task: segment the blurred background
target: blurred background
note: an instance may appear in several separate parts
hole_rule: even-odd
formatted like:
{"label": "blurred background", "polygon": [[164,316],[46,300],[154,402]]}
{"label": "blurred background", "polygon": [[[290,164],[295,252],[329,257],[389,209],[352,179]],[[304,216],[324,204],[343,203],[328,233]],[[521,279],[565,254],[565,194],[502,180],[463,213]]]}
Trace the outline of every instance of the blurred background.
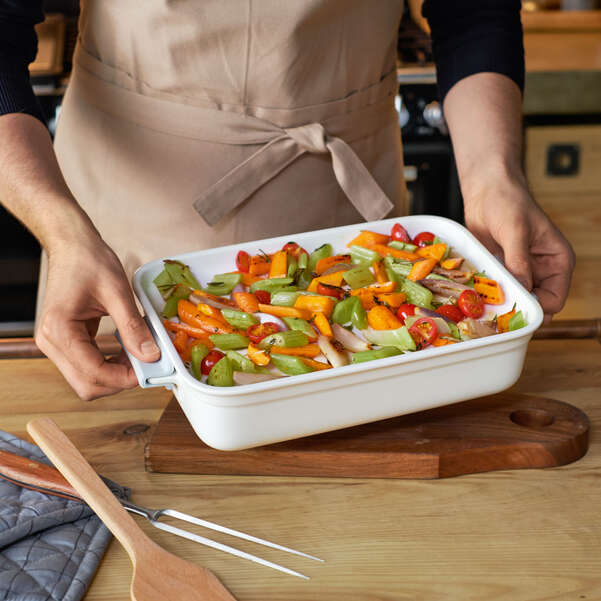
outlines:
{"label": "blurred background", "polygon": [[[595,0],[525,0],[522,13],[526,62],[526,80],[524,100],[524,162],[533,195],[569,239],[577,253],[577,264],[570,296],[561,318],[594,318],[601,313],[601,137],[601,5]],[[399,93],[396,100],[404,146],[405,175],[411,195],[411,212],[446,216],[461,222],[463,218],[463,207],[451,144],[438,98],[431,46],[426,24],[420,16],[421,0],[407,2],[398,37],[399,62],[398,67]],[[40,250],[36,240],[0,206],[0,225],[3,233],[0,243],[0,337],[32,336]],[[46,0],[45,5],[46,21],[38,26],[39,53],[30,70],[35,90],[47,116],[49,129],[53,133],[71,68],[71,59],[77,35],[78,0]]]}

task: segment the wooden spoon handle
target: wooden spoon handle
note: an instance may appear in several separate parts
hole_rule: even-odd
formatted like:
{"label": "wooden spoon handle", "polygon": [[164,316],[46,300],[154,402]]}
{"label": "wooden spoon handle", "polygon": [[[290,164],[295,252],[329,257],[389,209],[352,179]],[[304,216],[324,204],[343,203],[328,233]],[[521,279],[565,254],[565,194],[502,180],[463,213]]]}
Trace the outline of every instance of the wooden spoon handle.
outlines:
{"label": "wooden spoon handle", "polygon": [[52,419],[48,418],[41,418],[30,421],[27,425],[28,432],[57,468],[65,477],[121,543],[134,563],[137,556],[149,545],[154,545],[142,531],[85,459]]}

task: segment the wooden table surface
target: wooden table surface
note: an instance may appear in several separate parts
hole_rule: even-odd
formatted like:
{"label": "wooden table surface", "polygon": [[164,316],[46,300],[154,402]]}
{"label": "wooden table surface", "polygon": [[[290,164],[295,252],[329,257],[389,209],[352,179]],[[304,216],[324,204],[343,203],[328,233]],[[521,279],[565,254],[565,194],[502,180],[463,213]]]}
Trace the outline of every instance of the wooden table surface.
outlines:
{"label": "wooden table surface", "polygon": [[[239,601],[393,601],[482,601],[601,599],[601,396],[601,345],[596,340],[550,341],[531,342],[525,370],[514,391],[545,395],[571,403],[587,412],[593,425],[590,452],[577,463],[560,468],[489,473],[434,481],[421,481],[252,477],[183,476],[145,473],[142,455],[150,430],[137,426],[154,424],[169,398],[168,391],[139,389],[89,403],[80,402],[51,363],[45,359],[0,360],[0,428],[26,438],[25,423],[35,416],[52,415],[99,472],[133,488],[132,500],[150,507],[174,507],[326,558],[322,565],[246,543],[234,544],[309,574],[312,580],[305,582],[142,525],[152,538],[168,550],[214,570]],[[85,600],[127,601],[130,576],[129,559],[116,541],[112,541]],[[232,543],[231,537],[215,535],[215,539]]]}

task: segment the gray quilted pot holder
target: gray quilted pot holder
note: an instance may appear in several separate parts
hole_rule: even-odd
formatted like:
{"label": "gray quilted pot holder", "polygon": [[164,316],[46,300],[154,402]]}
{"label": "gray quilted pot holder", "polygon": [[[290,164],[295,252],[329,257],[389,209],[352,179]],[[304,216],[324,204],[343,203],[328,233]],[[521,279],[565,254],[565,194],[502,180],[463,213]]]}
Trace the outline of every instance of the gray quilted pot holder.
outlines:
{"label": "gray quilted pot holder", "polygon": [[[83,596],[96,570],[100,560],[111,538],[111,534],[89,507],[85,504],[29,490],[0,478],[0,601],[79,601]],[[0,430],[0,449],[31,458],[47,464],[51,464],[39,448],[8,433]],[[129,489],[105,480],[116,495],[125,498],[129,498]]]}

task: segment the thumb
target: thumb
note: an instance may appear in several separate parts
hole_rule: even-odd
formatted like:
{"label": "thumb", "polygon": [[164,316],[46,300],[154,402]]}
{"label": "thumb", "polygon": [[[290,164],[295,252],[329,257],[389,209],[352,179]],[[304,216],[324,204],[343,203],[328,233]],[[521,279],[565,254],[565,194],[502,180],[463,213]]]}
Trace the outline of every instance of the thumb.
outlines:
{"label": "thumb", "polygon": [[116,291],[112,293],[112,297],[106,301],[106,308],[116,325],[124,345],[129,352],[137,358],[145,362],[154,362],[160,358],[160,351],[145,321],[139,313],[130,290],[120,294]]}
{"label": "thumb", "polygon": [[524,225],[505,228],[507,230],[501,244],[503,249],[505,266],[528,291],[531,291],[533,287],[533,279],[530,259],[529,240],[529,229]]}

